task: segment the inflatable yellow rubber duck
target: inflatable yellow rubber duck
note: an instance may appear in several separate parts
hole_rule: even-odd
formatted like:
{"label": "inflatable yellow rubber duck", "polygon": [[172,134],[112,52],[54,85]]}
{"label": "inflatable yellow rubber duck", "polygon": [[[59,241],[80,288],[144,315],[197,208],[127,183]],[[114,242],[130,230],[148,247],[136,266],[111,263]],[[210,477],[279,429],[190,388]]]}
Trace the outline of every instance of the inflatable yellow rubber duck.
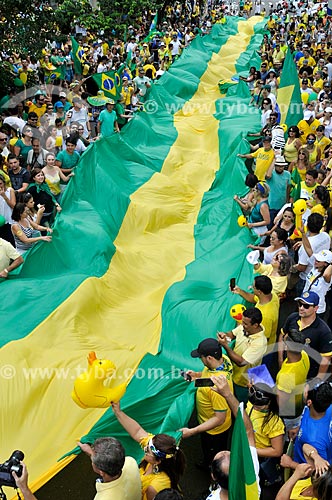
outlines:
{"label": "inflatable yellow rubber duck", "polygon": [[244,215],[240,215],[237,220],[237,222],[240,227],[244,227],[248,225],[246,217]]}
{"label": "inflatable yellow rubber duck", "polygon": [[298,199],[297,201],[293,203],[293,211],[296,217],[295,225],[298,230],[301,228],[302,224],[302,216],[307,209],[306,201],[303,199]]}
{"label": "inflatable yellow rubber duck", "polygon": [[88,356],[88,370],[82,374],[76,379],[72,393],[72,398],[76,404],[82,408],[105,408],[111,406],[111,402],[119,402],[125,393],[127,384],[125,382],[121,384],[112,386],[112,382],[115,383],[115,379],[112,380],[109,387],[104,385],[105,379],[112,379],[116,372],[116,366],[112,361],[103,359],[98,359],[95,352],[90,352]]}
{"label": "inflatable yellow rubber duck", "polygon": [[242,323],[242,315],[246,308],[243,304],[234,304],[230,309],[230,316],[234,319],[239,323]]}

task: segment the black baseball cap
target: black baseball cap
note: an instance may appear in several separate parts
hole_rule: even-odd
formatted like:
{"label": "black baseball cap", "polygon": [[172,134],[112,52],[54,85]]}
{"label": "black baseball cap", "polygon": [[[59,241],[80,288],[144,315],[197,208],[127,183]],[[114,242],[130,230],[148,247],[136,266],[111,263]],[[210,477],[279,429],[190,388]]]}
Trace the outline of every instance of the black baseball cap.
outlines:
{"label": "black baseball cap", "polygon": [[219,360],[222,354],[221,349],[221,347],[216,339],[212,338],[208,338],[200,342],[197,348],[191,352],[191,357],[196,358],[198,358],[202,356],[209,356],[207,355],[216,356]]}

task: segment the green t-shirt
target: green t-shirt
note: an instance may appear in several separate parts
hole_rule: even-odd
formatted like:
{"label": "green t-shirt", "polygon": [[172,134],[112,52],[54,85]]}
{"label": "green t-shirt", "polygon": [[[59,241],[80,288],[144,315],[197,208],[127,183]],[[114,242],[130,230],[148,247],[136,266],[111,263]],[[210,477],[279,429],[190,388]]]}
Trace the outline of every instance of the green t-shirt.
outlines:
{"label": "green t-shirt", "polygon": [[79,161],[79,155],[76,151],[71,155],[65,150],[61,150],[58,154],[56,158],[61,164],[61,168],[64,169],[71,169],[75,167]]}
{"label": "green t-shirt", "polygon": [[115,111],[117,115],[117,120],[118,124],[123,125],[127,122],[126,118],[121,117],[120,115],[125,113],[125,109],[122,103],[117,103],[115,107]]}
{"label": "green t-shirt", "polygon": [[114,129],[114,124],[117,120],[117,115],[115,111],[110,112],[105,109],[100,113],[99,117],[99,121],[101,124],[101,135],[104,137],[108,137],[114,134],[115,130]]}

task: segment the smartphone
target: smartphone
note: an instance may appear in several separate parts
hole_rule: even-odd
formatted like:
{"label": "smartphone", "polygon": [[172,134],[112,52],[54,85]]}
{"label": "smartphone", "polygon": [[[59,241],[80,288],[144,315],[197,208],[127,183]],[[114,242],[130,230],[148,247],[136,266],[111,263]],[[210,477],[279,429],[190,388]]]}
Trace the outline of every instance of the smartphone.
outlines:
{"label": "smartphone", "polygon": [[192,377],[183,370],[182,369],[180,373],[181,375],[187,382],[191,382],[192,381]]}
{"label": "smartphone", "polygon": [[231,278],[230,280],[230,284],[229,287],[230,285],[230,290],[233,291],[236,285],[236,281],[235,278]]}
{"label": "smartphone", "polygon": [[213,381],[209,378],[197,378],[199,379],[195,379],[195,387],[210,387],[214,385]]}

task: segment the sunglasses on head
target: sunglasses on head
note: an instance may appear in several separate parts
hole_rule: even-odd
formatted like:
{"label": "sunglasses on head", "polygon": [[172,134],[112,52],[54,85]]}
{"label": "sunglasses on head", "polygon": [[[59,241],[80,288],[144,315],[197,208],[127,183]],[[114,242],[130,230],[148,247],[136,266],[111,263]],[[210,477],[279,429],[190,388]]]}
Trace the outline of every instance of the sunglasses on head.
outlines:
{"label": "sunglasses on head", "polygon": [[255,396],[257,400],[265,401],[270,399],[264,393],[257,389],[253,386],[252,386],[250,387],[249,388],[249,395],[251,396]]}
{"label": "sunglasses on head", "polygon": [[310,304],[309,304],[302,302],[299,301],[298,304],[298,308],[303,307],[304,309],[308,309],[313,306]]}

